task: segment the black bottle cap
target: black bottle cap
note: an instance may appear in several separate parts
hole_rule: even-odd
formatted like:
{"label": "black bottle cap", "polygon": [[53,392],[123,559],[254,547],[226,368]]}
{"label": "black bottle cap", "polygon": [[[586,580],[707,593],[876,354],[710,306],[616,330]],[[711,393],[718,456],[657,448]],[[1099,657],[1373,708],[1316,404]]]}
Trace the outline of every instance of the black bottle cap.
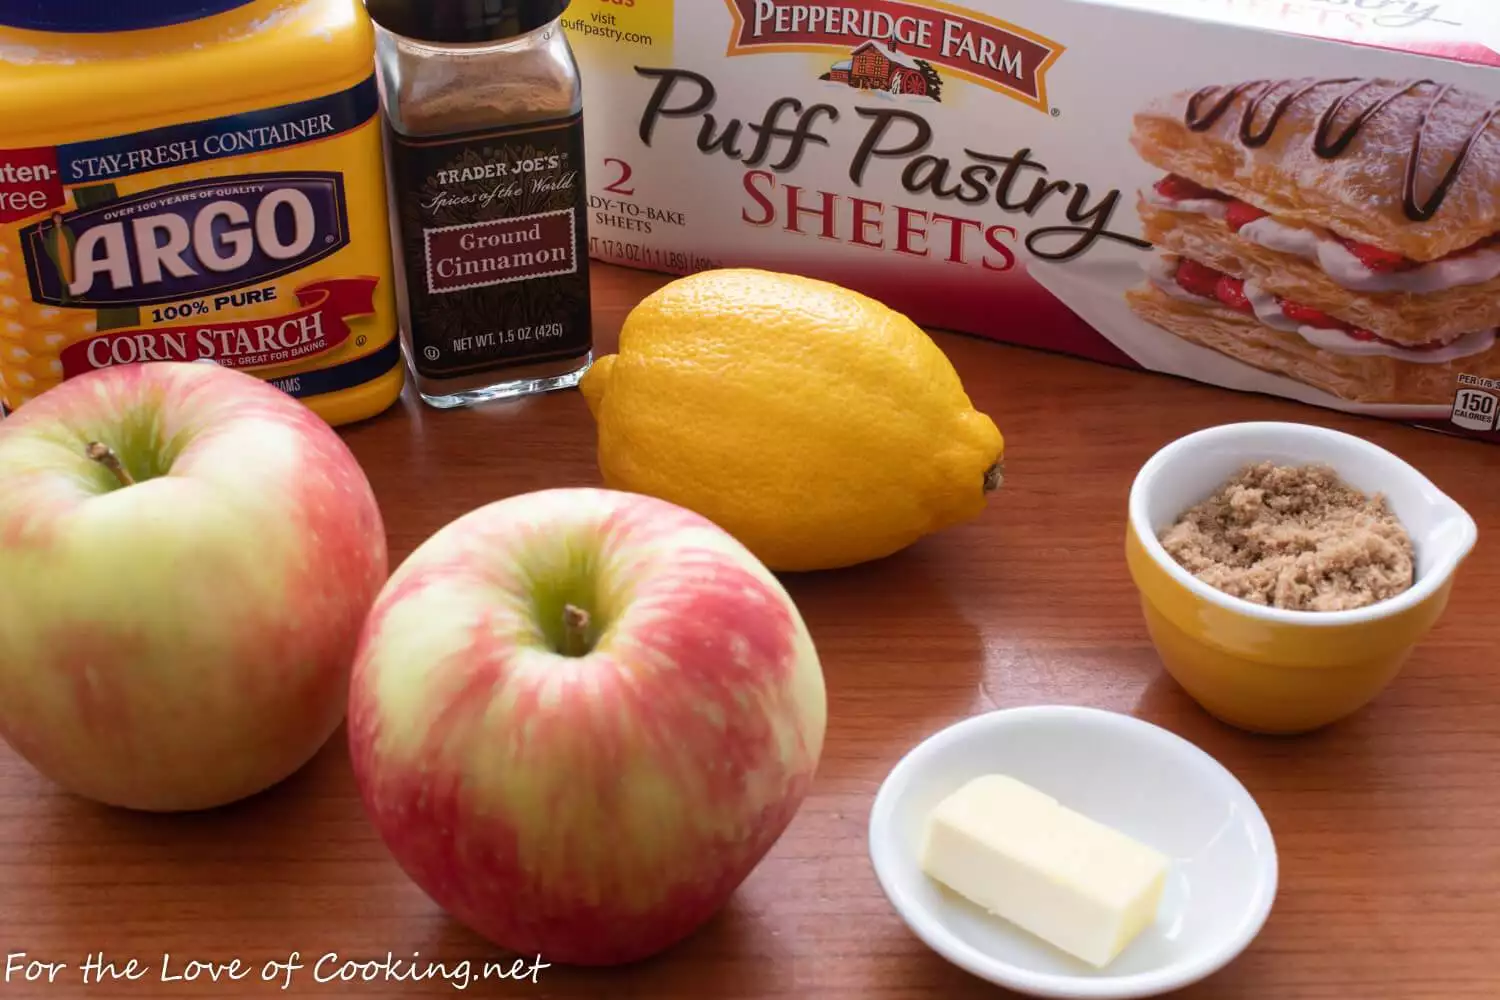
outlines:
{"label": "black bottle cap", "polygon": [[364,0],[371,19],[390,32],[419,41],[454,44],[494,42],[521,36],[544,26],[559,18],[568,8],[570,0]]}

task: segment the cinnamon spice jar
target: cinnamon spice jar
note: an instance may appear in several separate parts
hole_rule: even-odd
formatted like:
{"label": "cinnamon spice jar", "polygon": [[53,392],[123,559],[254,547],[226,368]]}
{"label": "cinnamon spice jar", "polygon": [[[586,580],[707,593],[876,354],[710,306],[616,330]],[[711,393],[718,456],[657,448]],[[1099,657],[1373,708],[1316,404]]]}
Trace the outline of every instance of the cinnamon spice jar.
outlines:
{"label": "cinnamon spice jar", "polygon": [[581,84],[577,66],[560,22],[569,0],[365,0],[377,28],[378,67],[385,118],[393,233],[398,247],[398,293],[403,341],[416,386],[426,403],[445,408],[575,386],[592,361],[592,343]]}

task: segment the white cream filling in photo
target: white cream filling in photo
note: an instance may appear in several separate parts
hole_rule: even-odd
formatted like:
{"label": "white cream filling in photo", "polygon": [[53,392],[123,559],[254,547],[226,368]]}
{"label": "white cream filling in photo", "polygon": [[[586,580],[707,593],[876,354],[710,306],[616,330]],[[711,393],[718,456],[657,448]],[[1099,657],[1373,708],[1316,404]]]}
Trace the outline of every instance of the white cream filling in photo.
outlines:
{"label": "white cream filling in photo", "polygon": [[[1284,332],[1296,333],[1312,346],[1330,353],[1354,357],[1380,356],[1418,364],[1440,364],[1487,352],[1496,345],[1496,330],[1467,333],[1441,349],[1413,350],[1382,342],[1356,339],[1343,330],[1309,326],[1288,318],[1282,311],[1278,298],[1248,280],[1244,285],[1244,293],[1262,325]],[[1157,256],[1147,261],[1146,270],[1151,284],[1170,297],[1183,301],[1223,306],[1219,299],[1196,295],[1176,282],[1177,257]]]}
{"label": "white cream filling in photo", "polygon": [[[1427,263],[1408,271],[1382,272],[1370,269],[1329,231],[1318,227],[1286,223],[1267,216],[1245,225],[1238,232],[1239,238],[1270,250],[1294,255],[1315,262],[1336,283],[1349,290],[1362,292],[1427,294],[1485,283],[1500,277],[1500,246],[1481,247],[1455,257]],[[1224,220],[1228,203],[1212,199],[1169,199],[1150,188],[1140,192],[1146,203],[1171,211],[1204,215]]]}

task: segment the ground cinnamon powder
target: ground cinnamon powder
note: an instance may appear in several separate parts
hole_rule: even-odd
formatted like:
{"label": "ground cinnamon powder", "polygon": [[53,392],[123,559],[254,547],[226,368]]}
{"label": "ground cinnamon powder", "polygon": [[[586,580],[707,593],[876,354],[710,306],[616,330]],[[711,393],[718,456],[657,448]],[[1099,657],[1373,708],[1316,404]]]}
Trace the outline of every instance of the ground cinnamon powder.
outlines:
{"label": "ground cinnamon powder", "polygon": [[1247,467],[1220,488],[1211,498],[1189,510],[1160,539],[1169,555],[1200,580],[1225,593],[1258,604],[1296,611],[1330,612],[1360,608],[1395,597],[1414,583],[1414,548],[1410,536],[1390,510],[1383,495],[1369,497],[1344,483],[1333,469],[1322,466],[1280,466],[1267,462]]}

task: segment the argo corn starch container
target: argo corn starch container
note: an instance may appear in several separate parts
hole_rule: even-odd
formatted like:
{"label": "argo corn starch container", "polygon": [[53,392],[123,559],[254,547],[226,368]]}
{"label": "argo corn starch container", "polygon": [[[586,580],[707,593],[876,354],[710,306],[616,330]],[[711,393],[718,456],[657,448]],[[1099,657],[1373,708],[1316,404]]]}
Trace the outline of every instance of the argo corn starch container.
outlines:
{"label": "argo corn starch container", "polygon": [[0,5],[0,333],[0,406],[12,411],[63,380],[108,366],[157,361],[210,362],[254,373],[301,400],[334,425],[371,417],[397,400],[403,381],[393,290],[372,29],[360,0],[155,0],[151,3],[102,3],[95,0],[22,0]]}

